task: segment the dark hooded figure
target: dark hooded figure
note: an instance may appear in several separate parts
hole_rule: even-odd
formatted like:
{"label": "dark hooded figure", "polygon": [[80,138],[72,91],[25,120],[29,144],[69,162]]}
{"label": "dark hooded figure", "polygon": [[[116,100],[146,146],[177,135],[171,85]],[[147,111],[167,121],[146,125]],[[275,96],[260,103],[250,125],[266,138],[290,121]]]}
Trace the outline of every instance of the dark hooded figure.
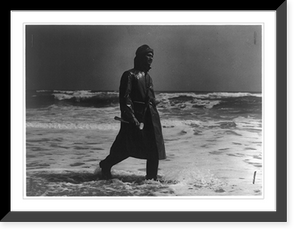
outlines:
{"label": "dark hooded figure", "polygon": [[114,142],[111,147],[109,155],[99,163],[103,178],[107,179],[111,178],[111,167],[129,157],[132,157],[147,160],[146,165],[146,179],[150,179],[157,180],[157,176],[159,159],[165,159],[166,155],[159,114],[156,107],[157,102],[154,93],[152,79],[148,73],[151,68],[154,52],[148,45],[142,45],[137,49],[135,58],[134,59],[134,68],[124,72],[121,78],[119,90],[119,100],[122,120],[120,130]]}

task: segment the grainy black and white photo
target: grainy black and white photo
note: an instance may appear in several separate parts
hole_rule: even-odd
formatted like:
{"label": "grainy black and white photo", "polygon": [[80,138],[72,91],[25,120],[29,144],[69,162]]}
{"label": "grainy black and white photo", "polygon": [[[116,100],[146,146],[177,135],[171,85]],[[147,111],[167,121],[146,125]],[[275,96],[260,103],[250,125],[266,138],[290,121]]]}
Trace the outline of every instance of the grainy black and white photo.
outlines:
{"label": "grainy black and white photo", "polygon": [[155,196],[163,197],[178,196],[263,196],[263,140],[262,126],[263,122],[262,107],[262,25],[218,25],[214,24],[198,25],[65,25],[26,24],[25,28],[26,122],[26,197],[61,197],[108,197]]}

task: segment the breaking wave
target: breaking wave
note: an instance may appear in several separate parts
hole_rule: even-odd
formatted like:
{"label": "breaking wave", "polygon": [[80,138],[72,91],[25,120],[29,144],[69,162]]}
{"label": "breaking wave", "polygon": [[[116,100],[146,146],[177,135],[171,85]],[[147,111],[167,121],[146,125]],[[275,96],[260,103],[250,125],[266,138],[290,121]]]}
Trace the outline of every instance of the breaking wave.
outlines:
{"label": "breaking wave", "polygon": [[68,106],[72,105],[73,106],[98,107],[106,107],[114,105],[118,103],[118,92],[104,92],[100,91],[78,90],[74,91],[42,90],[38,90],[36,91],[30,91],[26,93],[26,106],[29,108],[33,108],[44,107],[52,105]]}
{"label": "breaking wave", "polygon": [[33,128],[52,129],[58,129],[73,130],[77,129],[86,130],[115,130],[119,129],[119,124],[117,123],[106,124],[102,123],[98,124],[92,123],[81,123],[59,122],[61,123],[56,122],[52,122],[44,123],[36,121],[28,121],[30,122],[26,122],[26,127],[29,128]]}
{"label": "breaking wave", "polygon": [[[181,109],[188,108],[198,108],[211,109],[215,107],[226,106],[254,104],[261,104],[262,93],[236,92],[157,92],[156,97],[159,102],[158,108],[177,108]],[[49,90],[38,90],[36,91],[30,91],[26,93],[26,104],[27,108],[33,108],[46,107],[51,105],[66,106],[98,107],[109,107],[119,105],[118,91],[102,91],[80,90],[71,91]]]}

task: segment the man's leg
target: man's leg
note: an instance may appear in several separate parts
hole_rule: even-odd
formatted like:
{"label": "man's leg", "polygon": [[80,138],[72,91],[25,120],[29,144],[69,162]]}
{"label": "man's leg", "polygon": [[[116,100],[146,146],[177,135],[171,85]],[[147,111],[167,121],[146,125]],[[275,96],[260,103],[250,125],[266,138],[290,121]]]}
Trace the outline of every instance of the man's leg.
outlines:
{"label": "man's leg", "polygon": [[145,122],[147,123],[147,127],[146,142],[147,142],[146,146],[146,150],[148,154],[146,166],[146,179],[152,179],[157,180],[158,167],[159,163],[159,158],[158,151],[156,143],[156,138],[154,132],[154,128],[152,123],[151,114],[149,110],[146,117],[147,119]]}
{"label": "man's leg", "polygon": [[158,170],[159,161],[158,157],[154,156],[156,157],[153,157],[147,160],[146,167],[146,179],[150,179],[157,180],[157,176]]}
{"label": "man's leg", "polygon": [[100,161],[99,165],[102,171],[102,174],[103,178],[108,179],[112,177],[111,174],[111,168],[115,165],[129,157],[129,155],[127,152],[126,144],[122,141],[122,137],[121,139],[119,134],[111,147],[110,152],[110,153],[104,160]]}
{"label": "man's leg", "polygon": [[124,155],[118,154],[119,155],[109,154],[104,160],[100,161],[99,165],[101,169],[103,178],[105,179],[109,179],[112,178],[111,172],[111,168],[115,165],[129,157],[125,154]]}

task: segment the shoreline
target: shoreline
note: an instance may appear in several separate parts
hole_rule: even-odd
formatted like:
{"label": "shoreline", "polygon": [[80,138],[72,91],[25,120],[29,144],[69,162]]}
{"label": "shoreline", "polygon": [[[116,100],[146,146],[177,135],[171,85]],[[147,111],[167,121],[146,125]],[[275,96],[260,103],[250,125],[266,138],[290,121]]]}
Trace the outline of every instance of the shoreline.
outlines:
{"label": "shoreline", "polygon": [[[235,126],[223,121],[211,122],[189,121],[176,121],[162,118],[162,123],[167,155],[167,160],[160,160],[158,173],[161,177],[161,182],[155,183],[144,182],[146,160],[135,159],[130,157],[112,168],[112,174],[116,176],[111,182],[98,179],[94,172],[98,165],[99,161],[107,156],[109,149],[117,134],[119,128],[114,128],[110,130],[64,129],[27,128],[27,154],[26,159],[27,195],[36,196],[102,196],[106,195],[111,196],[150,196],[253,196],[263,196],[262,188],[263,176],[262,158],[261,125],[260,121],[249,123],[242,119],[234,120]],[[256,170],[256,181],[253,185],[253,175]]]}

